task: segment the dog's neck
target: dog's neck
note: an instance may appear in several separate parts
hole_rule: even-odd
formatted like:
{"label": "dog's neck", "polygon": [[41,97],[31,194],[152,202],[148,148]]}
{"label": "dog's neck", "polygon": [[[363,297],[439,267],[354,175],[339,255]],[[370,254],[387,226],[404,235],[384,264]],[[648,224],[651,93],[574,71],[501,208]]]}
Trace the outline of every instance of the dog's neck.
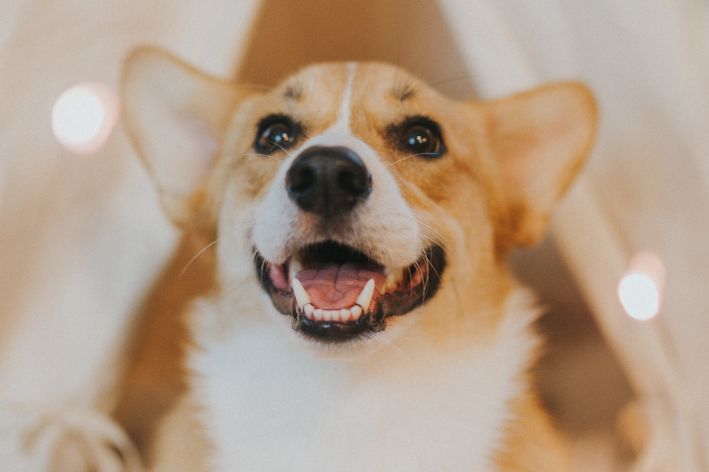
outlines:
{"label": "dog's neck", "polygon": [[[522,289],[511,290],[495,329],[481,337],[473,328],[452,327],[444,347],[433,340],[417,322],[391,344],[382,346],[369,356],[349,359],[334,359],[297,347],[295,335],[281,318],[265,316],[266,297],[254,297],[257,287],[240,287],[252,296],[220,297],[220,302],[203,300],[196,304],[192,320],[196,341],[202,347],[193,351],[189,359],[192,372],[192,395],[203,411],[202,421],[214,448],[215,470],[475,470],[489,470],[510,414],[509,403],[527,393],[524,377],[538,342],[529,327],[536,315],[529,293]],[[223,320],[236,310],[241,314],[238,326],[224,326]]]}

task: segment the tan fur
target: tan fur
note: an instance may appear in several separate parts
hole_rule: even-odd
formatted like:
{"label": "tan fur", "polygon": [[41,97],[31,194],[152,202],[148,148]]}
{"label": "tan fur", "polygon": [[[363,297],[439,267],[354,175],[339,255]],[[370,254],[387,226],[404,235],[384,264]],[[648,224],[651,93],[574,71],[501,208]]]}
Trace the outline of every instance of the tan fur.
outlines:
{"label": "tan fur", "polygon": [[[449,344],[452,327],[474,328],[475,339],[483,343],[496,333],[506,297],[517,285],[504,266],[504,255],[514,245],[532,243],[539,239],[554,203],[559,199],[586,158],[594,131],[596,111],[590,94],[580,83],[556,84],[491,103],[463,103],[450,100],[399,69],[383,64],[365,63],[357,67],[352,94],[353,111],[350,122],[351,133],[375,150],[393,175],[408,205],[412,208],[426,239],[444,245],[449,262],[440,293],[422,309],[432,314],[418,319],[429,340],[442,351],[457,349]],[[211,79],[156,52],[139,53],[129,59],[125,78],[126,112],[132,138],[169,202],[165,203],[168,213],[183,226],[197,215],[201,235],[217,233],[219,209],[228,203],[246,208],[262,199],[286,155],[258,156],[250,149],[258,120],[268,113],[286,113],[301,121],[308,137],[320,134],[335,122],[347,72],[345,64],[327,64],[308,67],[268,93],[246,91]],[[145,400],[155,399],[146,407],[163,412],[181,386],[174,360],[180,358],[174,342],[184,342],[184,334],[174,322],[185,300],[209,289],[219,290],[219,274],[196,275],[213,269],[212,252],[195,260],[202,269],[188,269],[182,277],[175,277],[194,250],[210,241],[201,236],[197,245],[187,243],[166,274],[172,279],[157,284],[155,298],[148,302],[138,351],[128,382],[134,389],[121,406],[121,416],[133,422],[132,430],[151,428],[161,413],[153,413],[136,422],[134,411],[146,408]],[[170,155],[177,162],[190,157],[169,148],[170,136],[152,136],[144,107],[159,106],[139,100],[150,93],[149,77],[167,77],[185,76],[177,90],[181,95],[167,97],[173,110],[193,114],[221,143],[208,172],[198,175],[192,187],[181,186],[182,204],[175,200],[176,194],[161,188],[161,162],[153,164],[155,149]],[[508,424],[496,458],[499,472],[568,470],[565,448],[533,395],[528,391],[509,405]],[[427,160],[403,154],[391,146],[386,127],[411,115],[426,115],[440,124],[449,151],[439,160]],[[191,407],[183,405],[167,424],[182,424],[173,417],[190,417]],[[181,300],[166,303],[173,289]]]}
{"label": "tan fur", "polygon": [[556,432],[548,416],[540,405],[537,399],[530,393],[517,401],[511,406],[512,416],[498,455],[496,459],[500,472],[562,472],[571,470],[571,464],[567,444]]}
{"label": "tan fur", "polygon": [[130,354],[120,393],[120,400],[114,413],[141,451],[147,453],[156,426],[167,412],[174,407],[174,403],[186,389],[184,364],[185,360],[184,348],[190,342],[184,317],[190,302],[196,297],[209,291],[214,285],[214,235],[193,229],[184,236],[174,256],[154,286],[138,317],[139,322],[134,328],[135,335],[129,350]]}

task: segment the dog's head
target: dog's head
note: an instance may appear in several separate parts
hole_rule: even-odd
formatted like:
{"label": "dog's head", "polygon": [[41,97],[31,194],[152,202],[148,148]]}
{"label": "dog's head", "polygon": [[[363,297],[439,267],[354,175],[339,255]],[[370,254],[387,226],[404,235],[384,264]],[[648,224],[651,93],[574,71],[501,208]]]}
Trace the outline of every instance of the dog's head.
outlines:
{"label": "dog's head", "polygon": [[266,93],[212,79],[158,50],[141,49],[128,59],[124,79],[124,104],[129,132],[156,182],[166,213],[180,225],[213,232],[218,238],[218,266],[222,292],[236,285],[257,281],[280,317],[305,337],[333,343],[363,338],[415,318],[436,330],[436,325],[499,304],[510,285],[502,260],[510,246],[531,244],[540,238],[553,206],[569,185],[589,151],[595,127],[595,107],[588,90],[576,83],[559,83],[490,103],[452,101],[398,68],[378,63],[338,63],[309,66]]}

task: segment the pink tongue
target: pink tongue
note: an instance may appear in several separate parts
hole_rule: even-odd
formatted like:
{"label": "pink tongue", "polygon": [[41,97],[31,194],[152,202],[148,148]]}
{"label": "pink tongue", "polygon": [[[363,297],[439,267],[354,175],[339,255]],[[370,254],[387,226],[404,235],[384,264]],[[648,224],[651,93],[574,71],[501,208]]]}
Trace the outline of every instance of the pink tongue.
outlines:
{"label": "pink tongue", "polygon": [[325,265],[316,269],[305,269],[298,272],[296,276],[307,292],[313,305],[317,308],[330,309],[350,308],[354,303],[369,279],[375,279],[375,293],[373,300],[376,296],[383,280],[381,273],[365,269],[358,265],[348,263],[343,265],[333,264]]}

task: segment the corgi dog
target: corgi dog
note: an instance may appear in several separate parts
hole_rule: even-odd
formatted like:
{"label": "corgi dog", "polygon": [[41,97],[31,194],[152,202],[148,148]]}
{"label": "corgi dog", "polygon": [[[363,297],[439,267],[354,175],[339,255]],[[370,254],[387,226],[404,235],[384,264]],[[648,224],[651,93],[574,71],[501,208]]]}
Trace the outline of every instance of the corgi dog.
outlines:
{"label": "corgi dog", "polygon": [[542,346],[533,324],[539,313],[532,295],[512,277],[504,259],[513,247],[534,244],[542,236],[551,211],[586,160],[594,138],[597,112],[591,92],[579,82],[556,83],[493,101],[452,101],[398,67],[381,63],[323,63],[304,68],[267,92],[210,77],[161,50],[141,47],[125,62],[122,92],[127,131],[154,182],[166,215],[206,252],[201,290],[192,298],[185,313],[169,313],[170,318],[184,317],[189,337],[183,361],[186,376],[184,392],[160,423],[152,454],[154,471],[569,471],[565,441],[554,429],[535,393],[533,368]]}

